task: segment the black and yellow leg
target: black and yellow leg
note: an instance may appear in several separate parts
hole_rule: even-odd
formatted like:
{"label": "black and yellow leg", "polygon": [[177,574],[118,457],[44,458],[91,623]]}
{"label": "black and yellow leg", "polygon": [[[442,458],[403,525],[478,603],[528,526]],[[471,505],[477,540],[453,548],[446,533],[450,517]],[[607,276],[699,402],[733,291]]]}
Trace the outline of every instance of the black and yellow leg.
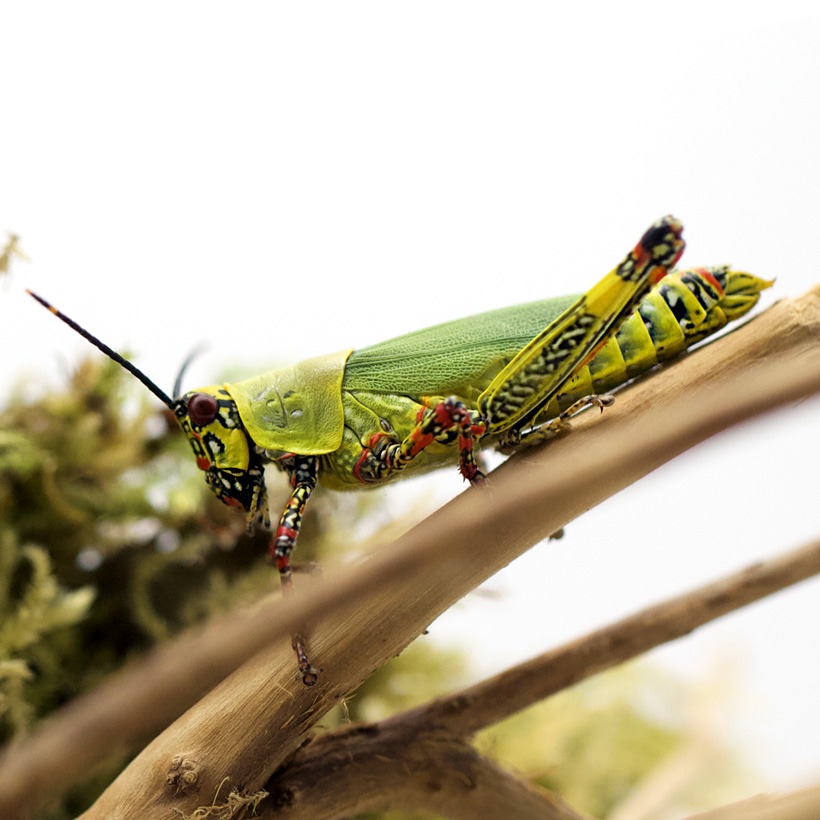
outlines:
{"label": "black and yellow leg", "polygon": [[542,408],[549,403],[580,368],[587,364],[636,308],[642,297],[671,269],[683,251],[682,226],[674,217],[665,217],[653,225],[621,263],[581,297],[519,352],[478,398],[478,410],[490,434],[504,434],[512,430],[523,430],[532,425]]}
{"label": "black and yellow leg", "polygon": [[500,438],[498,448],[502,453],[509,454],[521,447],[535,446],[558,437],[568,432],[572,429],[570,420],[581,411],[591,407],[596,407],[601,410],[614,404],[614,395],[597,395],[593,394],[581,398],[574,402],[557,416],[542,424],[538,424],[537,419],[532,429],[522,432],[516,429],[511,430]]}
{"label": "black and yellow leg", "polygon": [[[280,575],[281,586],[284,594],[292,593],[293,585],[290,558],[299,533],[306,505],[316,485],[318,477],[318,458],[293,455],[282,459],[280,463],[290,476],[293,489],[281,516],[278,527],[269,545],[269,555],[275,562]],[[304,684],[310,686],[314,685],[318,678],[318,672],[311,664],[307,656],[305,640],[301,633],[293,634],[292,645],[297,656],[298,667]]]}

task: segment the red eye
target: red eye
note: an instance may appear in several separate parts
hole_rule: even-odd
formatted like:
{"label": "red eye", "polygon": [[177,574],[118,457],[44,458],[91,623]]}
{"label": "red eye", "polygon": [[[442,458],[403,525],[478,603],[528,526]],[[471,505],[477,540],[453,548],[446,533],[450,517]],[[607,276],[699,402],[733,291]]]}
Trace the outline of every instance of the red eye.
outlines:
{"label": "red eye", "polygon": [[216,399],[211,395],[204,393],[196,393],[190,399],[187,406],[188,416],[194,424],[201,427],[209,425],[216,417],[218,409],[218,404]]}

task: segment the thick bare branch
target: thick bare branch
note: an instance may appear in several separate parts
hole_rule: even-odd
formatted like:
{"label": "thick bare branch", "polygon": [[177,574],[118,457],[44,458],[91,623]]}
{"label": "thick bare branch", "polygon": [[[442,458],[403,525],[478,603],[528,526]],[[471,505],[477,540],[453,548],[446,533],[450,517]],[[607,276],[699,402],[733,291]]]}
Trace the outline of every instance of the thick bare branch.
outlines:
{"label": "thick bare branch", "polygon": [[[820,362],[815,351],[820,332],[820,294],[815,290],[799,300],[780,303],[749,326],[622,394],[617,407],[602,417],[579,420],[576,433],[551,445],[548,455],[530,451],[503,465],[483,491],[470,490],[362,566],[333,572],[334,579],[318,588],[301,589],[296,601],[280,602],[270,610],[237,621],[217,639],[176,642],[149,670],[124,674],[103,690],[102,709],[95,709],[96,695],[58,717],[0,763],[0,814],[11,817],[76,779],[91,763],[136,736],[127,712],[141,716],[140,734],[159,729],[170,715],[178,714],[233,666],[271,641],[277,642],[221,684],[147,748],[87,813],[87,817],[142,817],[178,809],[185,812],[208,802],[225,776],[253,791],[294,752],[314,722],[388,658],[398,653],[441,612],[534,543],[682,451],[731,424],[809,395],[820,388]],[[287,636],[299,623],[309,624],[312,656],[325,670],[316,688],[306,690],[294,675]],[[182,792],[167,782],[171,765],[182,756],[193,773]],[[760,371],[752,365],[758,359],[767,361]]]}
{"label": "thick bare branch", "polygon": [[[447,777],[456,791],[466,788],[438,758],[425,752],[428,742],[457,746],[461,739],[583,679],[618,664],[653,647],[690,633],[698,626],[820,572],[820,540],[801,548],[758,564],[650,608],[519,665],[467,689],[375,724],[328,734],[302,748],[266,785],[273,805],[263,810],[262,817],[293,818],[333,818],[386,806],[373,800],[401,798],[402,803],[389,803],[390,807],[441,810],[423,775],[436,784]],[[511,792],[508,799],[515,802],[517,793]],[[351,769],[337,761],[354,763]],[[553,815],[531,813],[532,818]]]}
{"label": "thick bare branch", "polygon": [[308,746],[275,782],[270,798],[260,805],[259,818],[281,819],[310,818],[317,820],[353,816],[367,811],[404,810],[428,810],[449,818],[500,820],[543,818],[547,820],[578,820],[582,817],[555,795],[526,783],[478,753],[466,743],[447,733],[435,730],[426,731],[417,724],[396,723],[355,727],[318,738]]}

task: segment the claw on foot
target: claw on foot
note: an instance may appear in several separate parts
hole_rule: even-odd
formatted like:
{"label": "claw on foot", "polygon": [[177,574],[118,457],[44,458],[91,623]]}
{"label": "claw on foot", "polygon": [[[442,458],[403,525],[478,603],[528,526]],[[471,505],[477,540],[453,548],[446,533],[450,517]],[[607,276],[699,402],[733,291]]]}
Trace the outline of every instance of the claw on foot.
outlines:
{"label": "claw on foot", "polygon": [[295,634],[292,639],[291,644],[297,658],[299,672],[301,676],[302,681],[305,686],[312,686],[317,683],[320,670],[312,666],[307,655],[305,641],[303,637],[299,634]]}
{"label": "claw on foot", "polygon": [[592,404],[598,407],[601,412],[603,412],[604,408],[612,406],[615,401],[615,397],[609,393],[604,395],[596,396],[592,397]]}

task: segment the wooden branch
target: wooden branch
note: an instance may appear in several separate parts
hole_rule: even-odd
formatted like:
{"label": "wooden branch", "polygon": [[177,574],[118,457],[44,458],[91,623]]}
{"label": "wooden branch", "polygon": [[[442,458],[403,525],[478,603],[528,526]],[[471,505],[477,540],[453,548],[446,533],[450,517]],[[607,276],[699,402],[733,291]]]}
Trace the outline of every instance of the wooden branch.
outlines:
{"label": "wooden branch", "polygon": [[[820,358],[816,355],[820,328],[820,294],[816,289],[800,299],[781,303],[738,332],[627,390],[604,416],[580,419],[575,433],[543,450],[524,453],[495,471],[488,487],[467,491],[391,546],[360,566],[326,573],[334,580],[308,589],[303,582],[296,600],[277,603],[221,628],[220,636],[180,640],[154,656],[148,667],[119,675],[105,687],[67,709],[0,761],[0,816],[14,817],[59,791],[116,747],[161,728],[170,715],[179,713],[234,666],[272,641],[272,645],[223,682],[143,751],[85,817],[140,816],[191,810],[209,802],[226,776],[252,792],[299,747],[311,725],[388,658],[398,653],[444,610],[531,545],[664,462],[729,425],[820,390]],[[314,689],[304,688],[295,676],[287,635],[301,623],[310,627],[310,650],[325,671]],[[172,762],[181,759],[191,768],[183,790],[171,775]]]}
{"label": "wooden branch", "polygon": [[273,783],[271,797],[260,804],[256,817],[280,820],[342,818],[372,811],[403,810],[425,810],[449,818],[504,820],[540,818],[547,820],[581,820],[583,816],[574,811],[556,795],[523,781],[481,755],[466,742],[434,728],[429,731],[415,723],[393,722],[389,726],[385,724],[349,728],[317,739]]}
{"label": "wooden branch", "polygon": [[[259,818],[326,820],[389,807],[443,812],[428,784],[445,778],[464,801],[470,797],[469,788],[454,775],[459,771],[442,771],[442,758],[424,752],[429,742],[445,745],[463,743],[465,737],[573,684],[655,647],[683,636],[718,617],[820,572],[820,539],[804,547],[760,563],[638,613],[510,669],[469,688],[374,724],[348,728],[324,735],[301,748],[265,785],[271,799],[261,804]],[[508,796],[513,817],[521,798],[512,789]],[[543,811],[528,816],[553,816]]]}
{"label": "wooden branch", "polygon": [[417,727],[434,726],[460,737],[466,737],[582,680],[637,656],[659,645],[687,635],[699,627],[725,614],[820,573],[820,539],[772,559],[754,564],[737,573],[644,610],[516,666],[463,691],[437,700],[400,715],[397,720],[415,722]]}
{"label": "wooden branch", "polygon": [[758,795],[752,798],[692,816],[689,820],[809,820],[820,816],[820,785],[784,794],[768,794]]}

